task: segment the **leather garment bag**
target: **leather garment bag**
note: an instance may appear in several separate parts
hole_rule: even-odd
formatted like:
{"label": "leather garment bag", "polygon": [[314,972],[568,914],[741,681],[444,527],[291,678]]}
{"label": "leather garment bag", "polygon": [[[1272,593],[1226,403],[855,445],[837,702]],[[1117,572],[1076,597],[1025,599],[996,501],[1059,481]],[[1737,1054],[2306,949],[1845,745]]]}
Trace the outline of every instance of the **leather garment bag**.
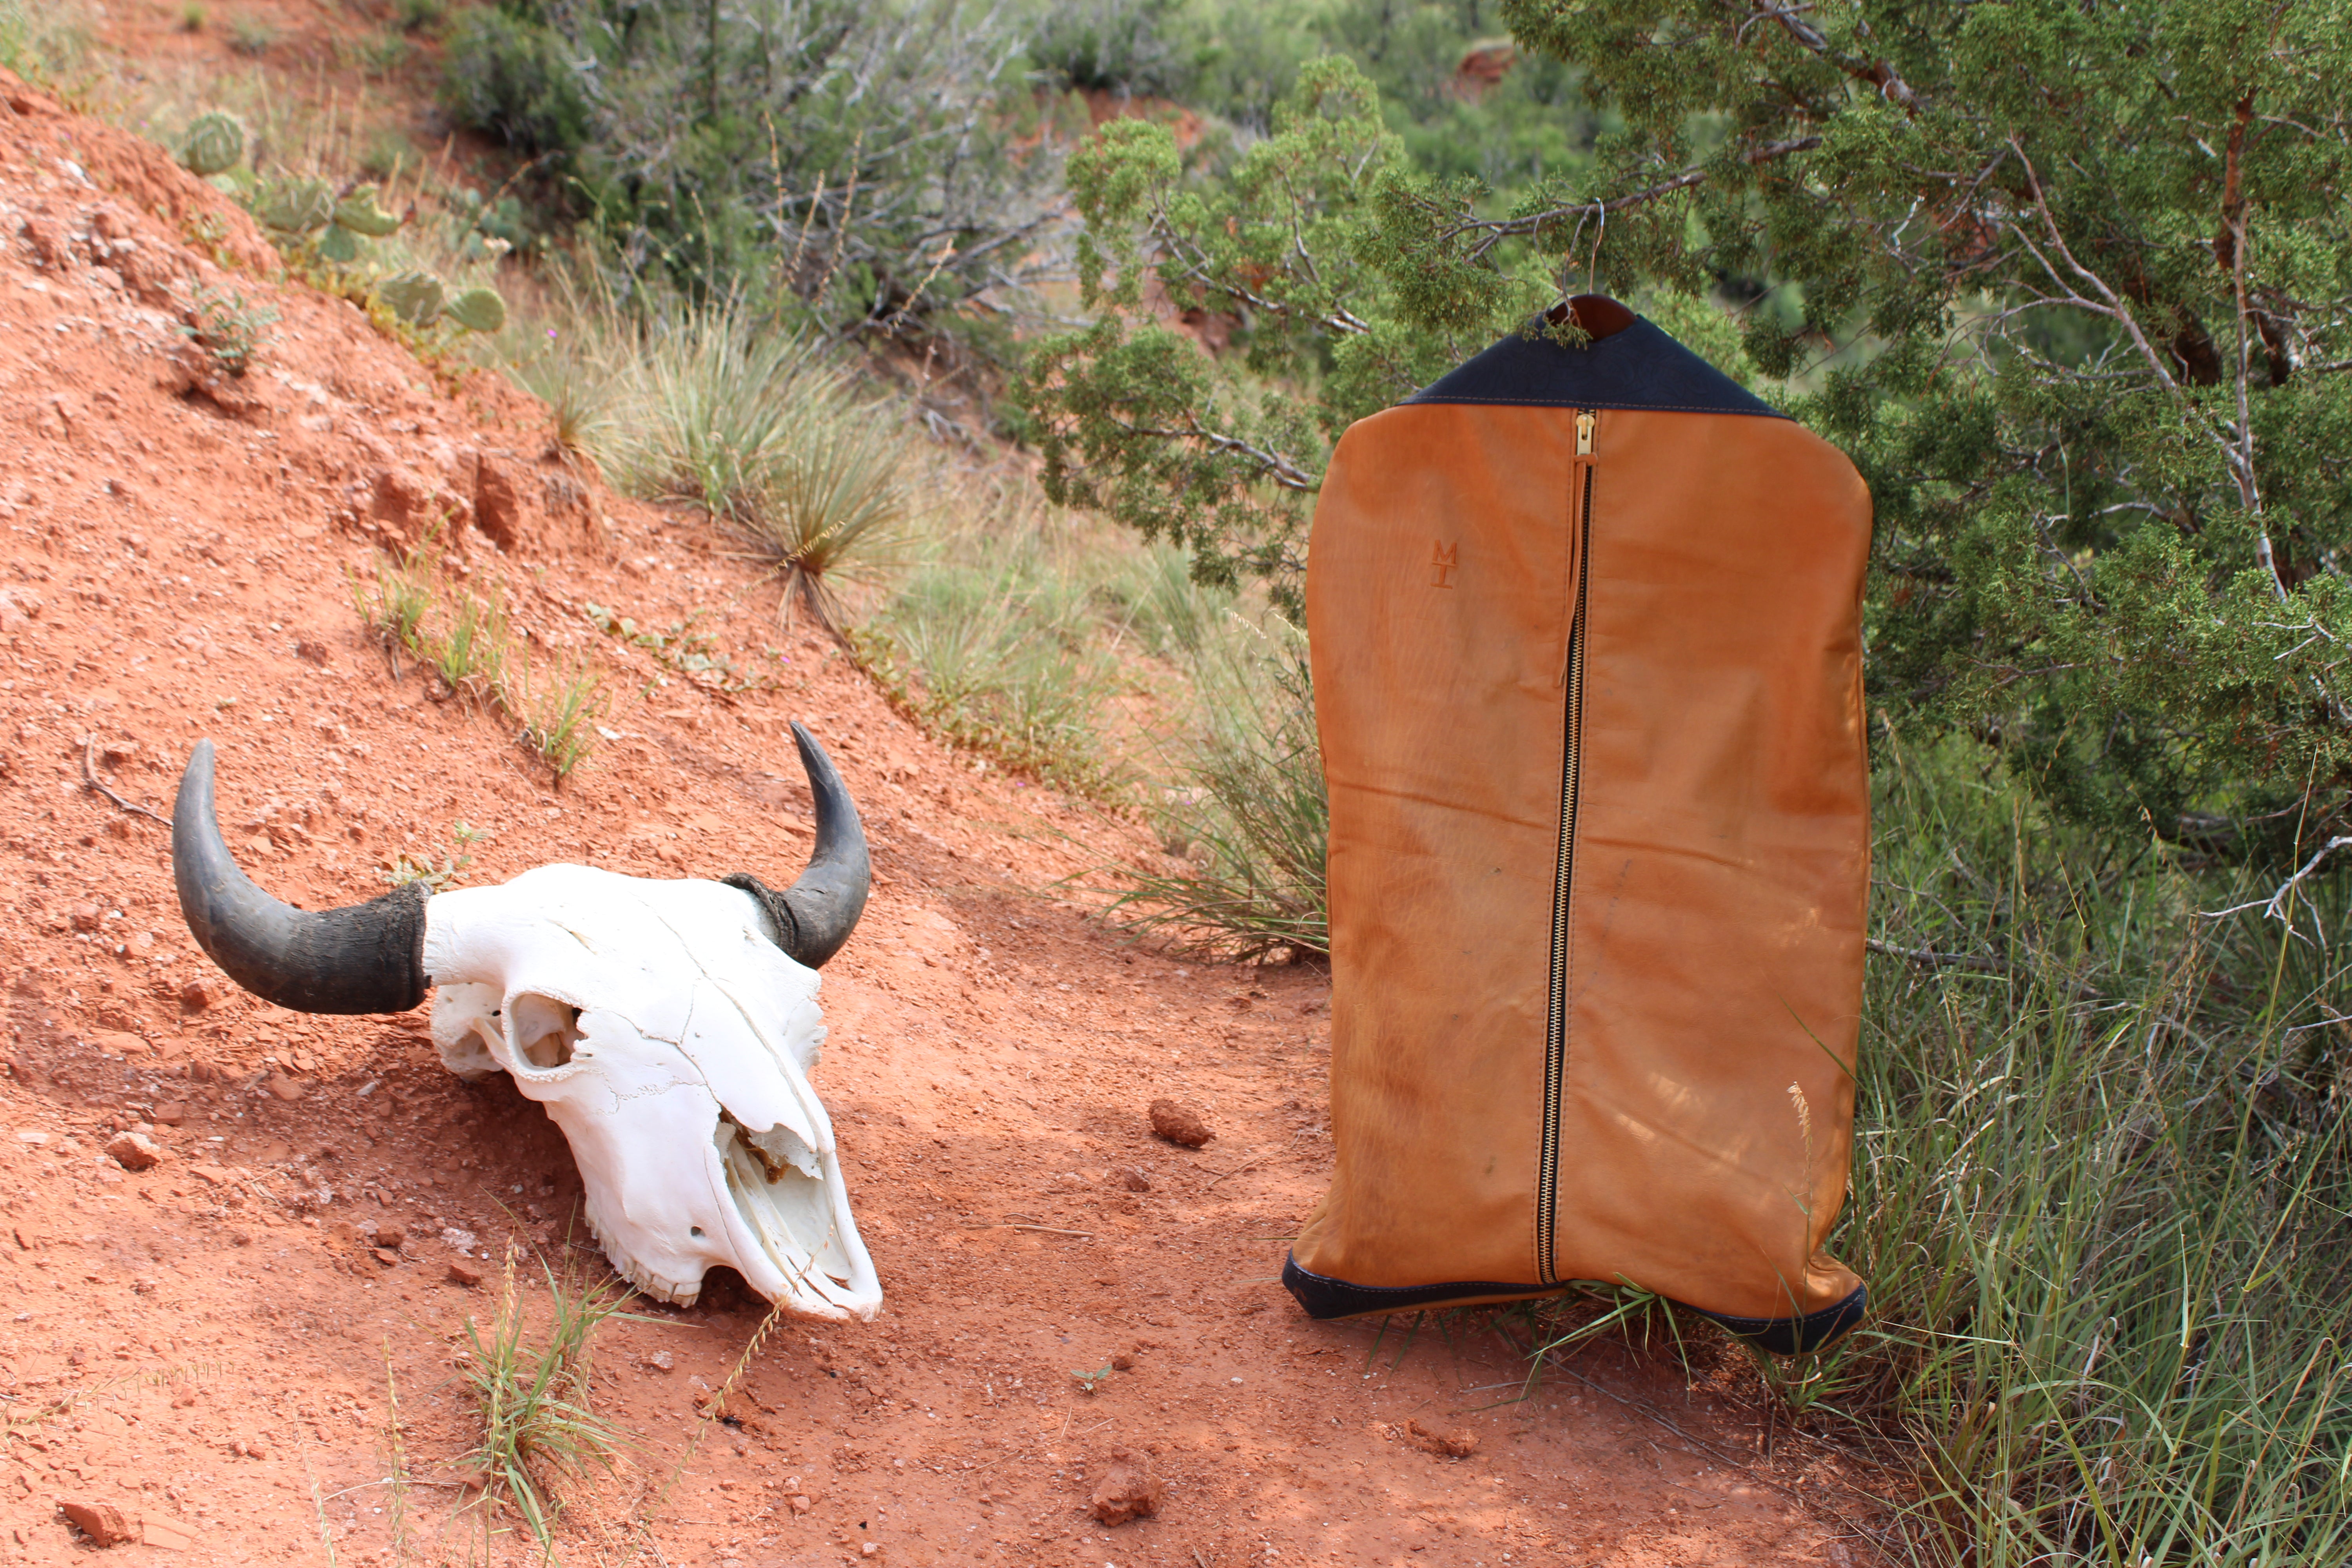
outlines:
{"label": "leather garment bag", "polygon": [[1697,1310],[1770,1351],[1815,1349],[1860,1320],[1864,1294],[1856,1277],[1821,1249],[1845,1197],[1870,868],[1858,605],[1872,523],[1869,494],[1848,458],[1612,300],[1570,301],[1593,341],[1572,347],[1533,334],[1506,339],[1403,404],[1352,426],[1335,453],[1313,522],[1306,595],[1318,720],[1330,800],[1333,1184],[1295,1244],[1284,1280],[1316,1318],[1536,1297],[1580,1279],[1628,1283]]}

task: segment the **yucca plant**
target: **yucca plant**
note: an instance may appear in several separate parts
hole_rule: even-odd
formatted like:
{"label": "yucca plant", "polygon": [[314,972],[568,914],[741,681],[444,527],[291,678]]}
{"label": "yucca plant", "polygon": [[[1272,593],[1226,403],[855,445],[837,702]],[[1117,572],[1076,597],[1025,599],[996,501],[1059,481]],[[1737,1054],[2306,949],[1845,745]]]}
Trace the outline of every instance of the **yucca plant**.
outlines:
{"label": "yucca plant", "polygon": [[808,339],[781,330],[737,302],[719,302],[652,319],[625,365],[612,437],[599,455],[623,487],[646,498],[693,503],[782,578],[781,615],[788,620],[798,608],[836,637],[844,626],[834,586],[859,565],[876,565],[919,511],[918,475],[904,419],[860,395],[845,371],[825,360]]}

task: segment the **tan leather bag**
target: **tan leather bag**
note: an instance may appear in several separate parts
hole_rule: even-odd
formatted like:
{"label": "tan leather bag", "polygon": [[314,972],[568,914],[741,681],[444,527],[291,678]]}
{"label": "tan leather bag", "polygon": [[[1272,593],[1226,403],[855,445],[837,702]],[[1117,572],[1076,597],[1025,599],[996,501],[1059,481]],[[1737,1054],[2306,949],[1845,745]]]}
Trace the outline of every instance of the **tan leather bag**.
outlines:
{"label": "tan leather bag", "polygon": [[1317,1318],[1538,1296],[1579,1279],[1625,1282],[1690,1306],[1775,1352],[1818,1347],[1860,1319],[1859,1279],[1821,1249],[1845,1196],[1864,945],[1869,832],[1858,605],[1872,522],[1868,491],[1847,458],[1611,300],[1571,301],[1595,341],[1576,348],[1531,335],[1503,341],[1402,405],[1355,424],[1339,445],[1317,507],[1305,594],[1318,724],[1329,794],[1334,1181],[1293,1247],[1285,1283]]}

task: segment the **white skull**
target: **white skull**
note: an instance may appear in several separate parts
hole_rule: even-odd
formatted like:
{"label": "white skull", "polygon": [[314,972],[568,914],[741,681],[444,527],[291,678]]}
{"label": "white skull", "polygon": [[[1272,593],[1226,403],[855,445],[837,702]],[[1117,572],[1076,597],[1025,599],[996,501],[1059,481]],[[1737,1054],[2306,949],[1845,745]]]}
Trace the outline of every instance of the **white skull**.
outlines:
{"label": "white skull", "polygon": [[880,1308],[880,1286],[851,1216],[829,1121],[808,1079],[824,1037],[817,970],[852,934],[871,885],[869,855],[853,801],[816,740],[798,722],[792,727],[810,784],[816,826],[808,867],[781,893],[745,875],[723,882],[646,880],[570,865],[543,866],[495,888],[433,893],[415,881],[365,904],[303,911],[264,893],[236,866],[216,824],[212,743],[193,748],[173,815],[173,879],[193,936],[239,985],[287,1008],[345,1016],[405,1010],[439,984],[433,1032],[446,1066],[472,1079],[503,1068],[565,1131],[587,1191],[587,1217],[614,1265],[646,1292],[679,1304],[694,1300],[710,1265],[730,1265],[761,1295],[805,1316],[868,1319]]}
{"label": "white skull", "polygon": [[646,1293],[678,1304],[694,1301],[710,1265],[731,1266],[761,1294],[810,1317],[868,1319],[879,1309],[881,1289],[852,1217],[828,1118],[808,1079],[825,1033],[817,1002],[820,975],[786,956],[765,932],[766,916],[750,892],[711,881],[645,879],[573,866],[551,864],[497,887],[438,893],[426,906],[424,964],[438,986],[432,1032],[446,1066],[471,1079],[500,1068],[564,1131],[586,1189],[586,1216],[615,1268]]}

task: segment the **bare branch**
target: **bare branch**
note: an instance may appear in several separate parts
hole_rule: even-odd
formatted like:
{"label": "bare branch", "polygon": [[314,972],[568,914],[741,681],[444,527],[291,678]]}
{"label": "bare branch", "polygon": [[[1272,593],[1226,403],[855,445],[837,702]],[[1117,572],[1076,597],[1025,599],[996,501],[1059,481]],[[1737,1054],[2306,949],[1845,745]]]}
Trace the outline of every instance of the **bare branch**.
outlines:
{"label": "bare branch", "polygon": [[2266,899],[2252,900],[2219,910],[2199,912],[2206,919],[2219,919],[2257,908],[2263,909],[2266,919],[2286,920],[2285,905],[2291,894],[2333,854],[2339,849],[2352,846],[2352,836],[2334,836],[2317,850],[2307,862]]}

